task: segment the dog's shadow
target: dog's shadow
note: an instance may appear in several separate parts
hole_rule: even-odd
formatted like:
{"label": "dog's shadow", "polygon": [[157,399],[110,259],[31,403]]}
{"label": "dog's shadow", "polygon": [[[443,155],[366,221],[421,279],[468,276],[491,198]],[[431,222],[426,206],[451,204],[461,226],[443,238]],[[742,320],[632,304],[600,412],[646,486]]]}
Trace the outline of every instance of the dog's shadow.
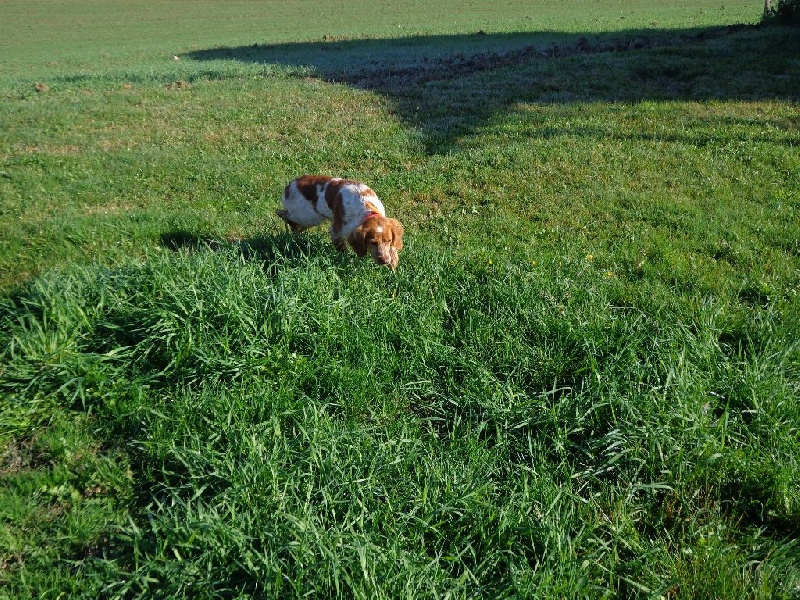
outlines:
{"label": "dog's shadow", "polygon": [[212,235],[181,230],[174,230],[160,234],[160,244],[167,249],[174,251],[200,252],[204,251],[237,253],[247,260],[257,261],[263,264],[266,271],[272,272],[283,266],[295,266],[308,263],[310,259],[321,258],[334,264],[345,264],[348,259],[346,254],[335,250],[324,236],[304,233],[300,234],[284,231],[279,233],[245,238],[233,238],[221,239]]}

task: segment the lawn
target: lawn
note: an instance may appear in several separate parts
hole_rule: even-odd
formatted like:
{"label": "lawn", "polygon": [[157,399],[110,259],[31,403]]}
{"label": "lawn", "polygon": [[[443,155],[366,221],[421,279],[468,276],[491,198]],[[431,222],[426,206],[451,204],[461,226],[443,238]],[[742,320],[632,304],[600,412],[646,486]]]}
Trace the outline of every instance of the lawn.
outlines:
{"label": "lawn", "polygon": [[[718,2],[502,2],[137,1],[128,2],[4,1],[0,51],[0,598],[102,597],[633,598],[798,598],[800,586],[800,39],[796,28],[758,25],[763,5],[750,0]],[[274,214],[285,182],[302,173],[342,175],[367,181],[406,228],[406,244],[396,273],[334,250],[323,230],[292,237]]]}

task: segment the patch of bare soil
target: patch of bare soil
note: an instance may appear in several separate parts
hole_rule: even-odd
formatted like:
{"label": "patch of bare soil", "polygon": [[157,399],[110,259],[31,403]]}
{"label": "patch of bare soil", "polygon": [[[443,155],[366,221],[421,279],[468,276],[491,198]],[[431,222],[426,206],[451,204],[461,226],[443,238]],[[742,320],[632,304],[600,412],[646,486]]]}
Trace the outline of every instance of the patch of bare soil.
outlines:
{"label": "patch of bare soil", "polygon": [[28,444],[12,440],[0,455],[0,476],[12,475],[20,472],[30,467],[32,460],[31,452]]}
{"label": "patch of bare soil", "polygon": [[592,41],[586,37],[581,37],[573,44],[554,44],[544,47],[529,45],[520,49],[505,53],[485,52],[469,55],[461,53],[435,60],[426,59],[419,65],[358,72],[345,71],[326,78],[330,80],[372,89],[382,89],[395,88],[399,85],[417,84],[468,75],[488,70],[516,66],[535,60],[555,59],[579,55],[631,52],[660,48],[685,46],[730,35],[746,28],[759,26],[734,25],[706,30],[691,34],[681,34],[677,36],[626,36],[598,41]]}

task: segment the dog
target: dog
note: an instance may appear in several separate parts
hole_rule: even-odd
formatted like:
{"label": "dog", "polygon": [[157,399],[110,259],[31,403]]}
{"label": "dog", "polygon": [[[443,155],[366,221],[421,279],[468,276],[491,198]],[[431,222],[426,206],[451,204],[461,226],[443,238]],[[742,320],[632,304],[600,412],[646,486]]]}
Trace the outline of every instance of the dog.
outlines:
{"label": "dog", "polygon": [[376,264],[388,266],[395,271],[399,261],[398,253],[403,247],[403,226],[398,220],[386,217],[385,208],[375,192],[363,183],[346,179],[315,175],[304,175],[293,180],[285,187],[282,199],[283,208],[275,212],[289,227],[293,232],[301,232],[330,220],[330,234],[333,245],[340,251],[346,251],[348,243],[359,257],[370,254]]}

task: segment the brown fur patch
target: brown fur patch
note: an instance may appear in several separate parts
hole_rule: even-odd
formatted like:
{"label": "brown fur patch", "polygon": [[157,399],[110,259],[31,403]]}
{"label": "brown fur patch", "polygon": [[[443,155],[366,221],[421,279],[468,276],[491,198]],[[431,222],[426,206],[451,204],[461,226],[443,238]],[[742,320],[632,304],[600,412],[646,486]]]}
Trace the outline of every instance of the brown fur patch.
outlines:
{"label": "brown fur patch", "polygon": [[[325,190],[325,199],[328,206],[335,215],[335,203],[337,198],[343,182],[329,182]],[[339,199],[339,204],[341,204],[341,199]]]}
{"label": "brown fur patch", "polygon": [[334,238],[334,242],[337,246],[338,249],[344,249],[340,234],[344,225],[345,214],[341,196],[339,193],[337,187],[335,194],[332,199],[328,200],[328,191],[334,185],[329,185],[328,190],[326,190],[326,200],[333,213],[331,232]]}
{"label": "brown fur patch", "polygon": [[325,184],[329,181],[329,178],[324,176],[319,176],[306,175],[296,179],[297,188],[306,199],[315,206],[318,196],[318,187]]}

